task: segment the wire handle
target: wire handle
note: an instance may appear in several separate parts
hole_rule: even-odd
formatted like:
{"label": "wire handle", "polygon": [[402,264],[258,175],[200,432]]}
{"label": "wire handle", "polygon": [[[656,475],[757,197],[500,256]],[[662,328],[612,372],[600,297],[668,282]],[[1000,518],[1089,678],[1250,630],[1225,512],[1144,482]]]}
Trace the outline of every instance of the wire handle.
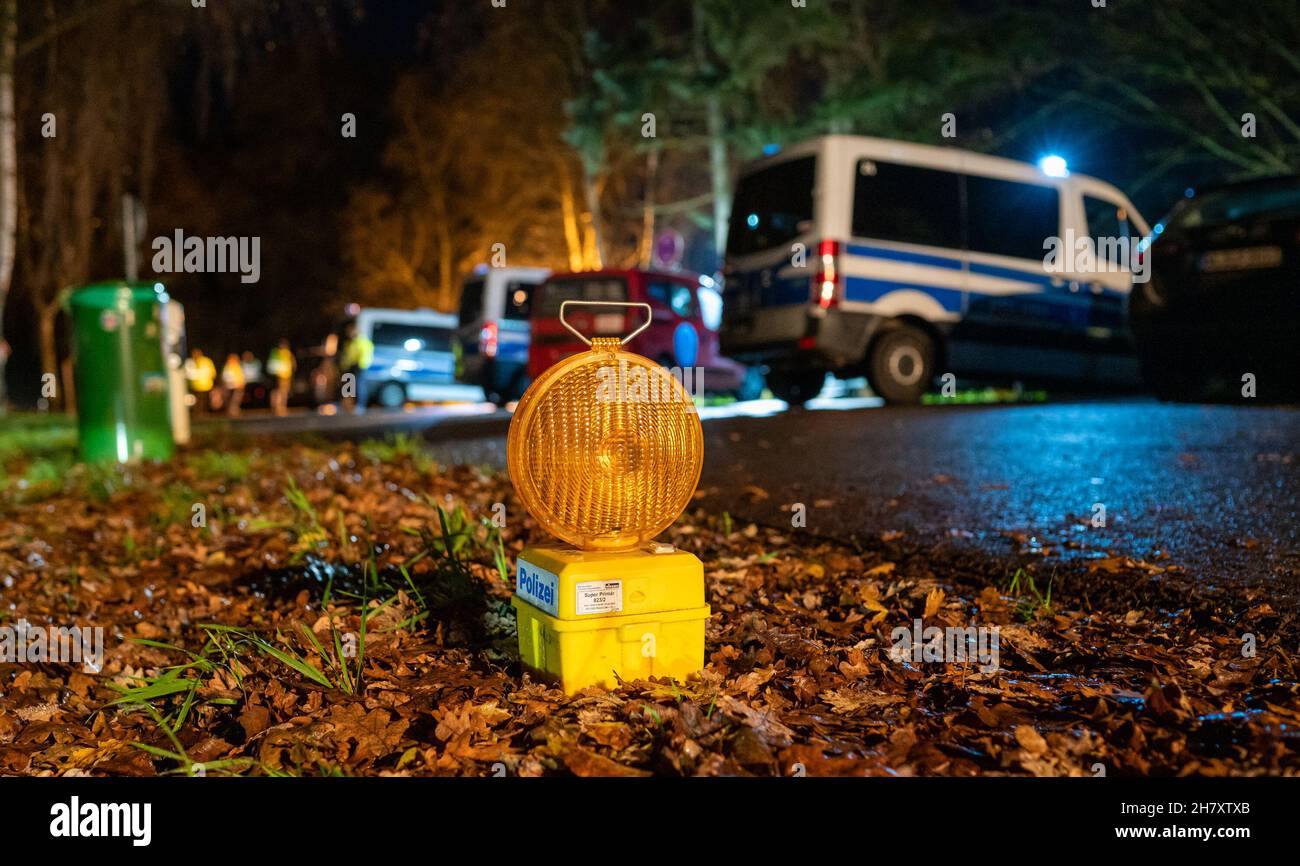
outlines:
{"label": "wire handle", "polygon": [[583,335],[565,320],[565,309],[570,305],[617,307],[627,308],[631,307],[642,308],[646,311],[646,320],[637,328],[620,341],[625,344],[629,342],[647,328],[651,324],[653,313],[651,306],[647,303],[641,302],[587,301],[577,300],[567,300],[562,302],[560,306],[559,317],[561,324],[588,346],[592,346],[592,340]]}

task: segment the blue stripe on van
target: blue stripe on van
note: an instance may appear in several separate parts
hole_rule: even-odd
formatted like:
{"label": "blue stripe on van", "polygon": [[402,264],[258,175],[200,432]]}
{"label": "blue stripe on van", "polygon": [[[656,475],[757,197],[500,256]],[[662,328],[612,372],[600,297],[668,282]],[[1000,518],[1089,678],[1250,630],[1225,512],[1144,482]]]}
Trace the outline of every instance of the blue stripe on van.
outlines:
{"label": "blue stripe on van", "polygon": [[[876,279],[845,275],[845,300],[871,302],[894,290],[909,288],[932,295],[946,311],[962,313],[962,290],[929,286],[922,284]],[[762,308],[809,303],[807,277],[778,279],[768,287],[758,288],[756,272],[745,276],[745,286],[755,294],[755,306]],[[848,255],[956,270],[963,268],[963,259],[857,244],[847,244],[843,249]],[[1037,273],[1004,266],[969,263],[968,272],[974,275],[1012,280],[1043,289],[1065,292],[1065,285],[1054,285],[1054,276],[1041,272]],[[1120,298],[1123,294],[1107,288],[1100,294],[1104,297]],[[979,290],[967,289],[972,295],[984,295]]]}
{"label": "blue stripe on van", "polygon": [[[954,258],[855,244],[847,246],[846,250],[851,255],[958,270],[962,269],[963,261],[959,258]],[[1030,272],[1012,268],[970,262],[969,269],[971,273],[1050,286],[1053,278],[1045,274]]]}
{"label": "blue stripe on van", "polygon": [[975,263],[970,263],[970,272],[974,274],[1027,282],[1048,287],[1052,287],[1052,278],[1046,274],[1028,272],[1016,269]]}
{"label": "blue stripe on van", "polygon": [[848,245],[845,250],[852,255],[918,264],[960,270],[962,266],[962,260],[939,256],[861,245]]}
{"label": "blue stripe on van", "polygon": [[962,292],[956,289],[928,286],[912,283],[848,276],[845,281],[844,297],[847,301],[870,302],[877,300],[890,292],[902,289],[910,289],[922,292],[933,297],[948,312],[960,313],[962,309]]}

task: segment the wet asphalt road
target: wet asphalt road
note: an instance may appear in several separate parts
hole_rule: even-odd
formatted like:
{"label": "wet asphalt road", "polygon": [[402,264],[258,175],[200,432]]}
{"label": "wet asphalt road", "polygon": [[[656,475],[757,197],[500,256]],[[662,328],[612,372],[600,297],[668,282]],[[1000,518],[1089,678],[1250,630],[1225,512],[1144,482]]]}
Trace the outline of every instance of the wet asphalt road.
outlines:
{"label": "wet asphalt road", "polygon": [[[1194,569],[1207,581],[1269,583],[1294,596],[1300,569],[1300,409],[1174,405],[1135,401],[979,407],[946,407],[786,413],[771,418],[717,421],[707,426],[706,504],[737,502],[736,512],[771,522],[790,519],[781,509],[794,501],[807,505],[808,530],[846,540],[900,531],[925,543],[981,546],[993,552],[1074,557],[1118,555]],[[1103,505],[1105,527],[1093,525]]]}
{"label": "wet asphalt road", "polygon": [[[902,532],[909,541],[942,546],[972,546],[998,555],[1101,558],[1115,554],[1162,565],[1181,564],[1207,583],[1268,584],[1290,598],[1300,596],[1300,415],[1298,408],[1174,405],[1135,400],[997,406],[829,409],[863,402],[827,400],[817,409],[790,411],[775,400],[749,408],[763,417],[726,417],[730,412],[705,412],[706,458],[699,502],[708,510],[775,525],[790,525],[792,502],[807,506],[807,531],[847,541],[865,541]],[[500,414],[423,427],[441,460],[504,466],[506,417]],[[1093,526],[1104,505],[1105,526]],[[340,435],[358,436],[359,427]]]}

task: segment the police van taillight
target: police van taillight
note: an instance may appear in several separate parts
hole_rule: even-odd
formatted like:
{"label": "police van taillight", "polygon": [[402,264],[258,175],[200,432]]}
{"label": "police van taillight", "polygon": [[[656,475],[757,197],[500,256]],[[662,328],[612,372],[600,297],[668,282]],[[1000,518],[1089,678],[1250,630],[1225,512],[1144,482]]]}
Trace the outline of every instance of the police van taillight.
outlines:
{"label": "police van taillight", "polygon": [[480,331],[479,345],[480,351],[483,356],[487,358],[493,358],[497,355],[498,349],[498,326],[496,322],[487,322]]}
{"label": "police van taillight", "polygon": [[822,309],[828,309],[838,304],[842,279],[839,267],[840,242],[832,240],[823,240],[818,244],[815,276],[811,285],[812,302]]}

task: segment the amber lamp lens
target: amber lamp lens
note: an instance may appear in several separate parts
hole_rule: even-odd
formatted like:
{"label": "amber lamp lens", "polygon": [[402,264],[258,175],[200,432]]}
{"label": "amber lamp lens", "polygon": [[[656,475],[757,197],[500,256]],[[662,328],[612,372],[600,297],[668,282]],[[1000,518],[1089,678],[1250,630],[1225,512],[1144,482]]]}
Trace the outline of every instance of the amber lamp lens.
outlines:
{"label": "amber lamp lens", "polygon": [[585,549],[617,550],[634,548],[662,532],[685,510],[698,483],[703,457],[703,432],[693,402],[681,382],[649,359],[620,349],[618,340],[596,339],[591,349],[553,365],[534,382],[519,402],[508,432],[508,465],[513,484],[524,505],[545,530],[564,541]]}

